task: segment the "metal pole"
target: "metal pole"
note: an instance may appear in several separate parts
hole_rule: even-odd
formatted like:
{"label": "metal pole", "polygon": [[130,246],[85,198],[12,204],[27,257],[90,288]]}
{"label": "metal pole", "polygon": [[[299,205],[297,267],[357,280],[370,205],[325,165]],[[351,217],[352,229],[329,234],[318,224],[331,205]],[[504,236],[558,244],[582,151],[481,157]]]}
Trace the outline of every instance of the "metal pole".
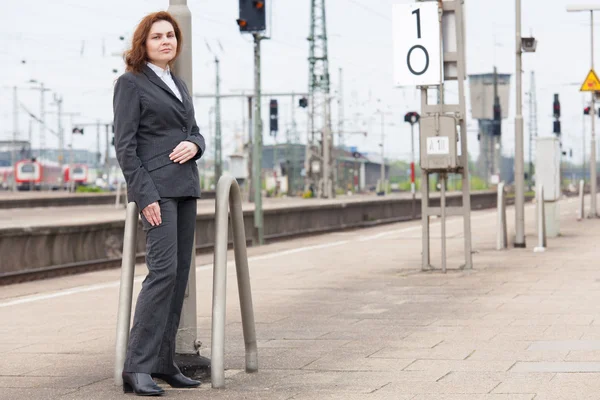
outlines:
{"label": "metal pole", "polygon": [[[591,92],[591,110],[590,114],[591,118],[591,143],[590,166],[590,187],[591,197],[589,218],[595,218],[598,216],[597,209],[597,183],[596,148],[595,125],[595,116],[596,114],[594,98],[594,92]],[[594,68],[594,21],[593,10],[590,10],[591,20],[591,63],[592,71]]]}
{"label": "metal pole", "polygon": [[[197,333],[196,288],[195,237],[194,234],[194,244],[192,250],[192,256],[189,275],[176,341],[176,354],[179,356],[198,356]],[[184,39],[182,49],[173,69],[174,73],[184,81],[190,93],[193,93],[192,35],[192,24],[191,13],[187,5],[187,0],[170,0],[168,10],[178,21]]]}
{"label": "metal pole", "polygon": [[100,124],[100,120],[97,120],[97,126],[96,124],[97,130],[96,134],[97,148],[97,158],[96,167],[99,172],[100,169],[101,152],[100,135],[100,131],[101,129]]}
{"label": "metal pole", "polygon": [[381,112],[381,160],[380,175],[381,185],[380,190],[382,194],[385,194],[386,190],[385,189],[385,169],[384,146],[384,139],[385,135],[384,128],[384,114],[385,113]]}
{"label": "metal pole", "polygon": [[33,124],[33,119],[29,119],[28,135],[29,147],[27,155],[27,158],[31,158],[33,155],[32,149],[33,135],[33,130],[32,132]]}
{"label": "metal pole", "polygon": [[543,186],[539,184],[536,196],[537,208],[537,224],[538,242],[538,246],[534,248],[534,252],[544,252],[547,245],[546,239],[545,216],[544,190]]}
{"label": "metal pole", "polygon": [[[500,147],[500,136],[494,134],[493,141],[493,175],[496,175],[498,178],[498,182],[500,182],[500,161],[501,156]],[[494,75],[493,79],[494,91],[494,106],[499,105],[498,86],[497,69],[494,65]],[[498,122],[501,124],[501,121]],[[496,121],[493,122],[496,123]]]}
{"label": "metal pole", "polygon": [[[468,157],[468,142],[467,144],[468,135],[464,134],[460,141],[462,153],[462,197],[464,236],[465,269],[473,269],[471,235],[471,221],[470,216],[471,208],[470,185],[470,179]],[[465,46],[464,29],[465,21],[462,2],[456,1],[456,12],[457,18],[461,21],[457,27],[457,31],[459,55],[458,64],[459,99],[462,118],[460,120],[460,124],[461,132],[467,133],[466,115],[467,115],[464,84],[466,79],[465,52]]]}
{"label": "metal pole", "polygon": [[506,207],[505,192],[504,188],[505,184],[504,182],[499,182],[497,189],[497,250],[506,249],[507,245],[507,236],[506,213]]}
{"label": "metal pole", "polygon": [[248,115],[248,150],[247,148],[248,156],[248,166],[247,170],[248,174],[247,185],[246,183],[248,194],[248,200],[250,203],[254,203],[253,170],[253,164],[252,160],[254,148],[253,143],[254,143],[253,136],[253,99],[252,95],[247,97]]}
{"label": "metal pole", "polygon": [[130,202],[127,206],[123,247],[120,288],[118,308],[116,336],[116,353],[114,373],[114,381],[117,386],[122,385],[122,372],[124,365],[129,337],[132,305],[132,298],[135,266],[138,220],[138,208],[135,202]]}
{"label": "metal pole", "polygon": [[[209,143],[213,141],[214,137],[213,136],[213,123],[214,125],[213,115],[215,110],[215,106],[209,108],[208,129],[208,135],[207,140]],[[205,170],[205,187],[208,191],[210,188],[210,180],[208,176],[208,172],[209,171]],[[213,172],[216,172],[216,146],[215,148],[215,158],[213,161]],[[215,179],[215,184],[216,186],[217,182]]]}
{"label": "metal pole", "polygon": [[[424,271],[431,269],[430,260],[430,241],[429,196],[429,173],[425,169],[421,168],[421,209],[422,231],[422,265],[421,270]],[[427,103],[428,89],[423,87],[421,89],[421,115],[424,114]]]}
{"label": "metal pole", "polygon": [[256,244],[260,245],[264,244],[263,231],[262,189],[261,186],[262,182],[261,178],[262,166],[262,128],[261,105],[261,61],[260,42],[262,38],[259,33],[254,33],[254,91],[254,126],[253,161],[253,171],[254,201],[255,205],[254,212],[254,224],[255,232],[253,240]]}
{"label": "metal pole", "polygon": [[44,150],[46,146],[45,133],[45,103],[44,94],[47,89],[44,88],[44,84],[40,83],[41,87],[40,92],[41,97],[40,104],[40,118],[41,122],[40,127],[40,141],[39,158],[42,159]]}
{"label": "metal pole", "polygon": [[429,174],[423,168],[421,171],[421,185],[422,205],[421,209],[422,229],[422,271],[430,270],[430,235],[429,212]]}
{"label": "metal pole", "polygon": [[[529,103],[530,111],[529,109],[530,117],[529,128],[528,143],[529,141],[528,150],[529,154],[528,177],[528,181],[529,191],[532,187],[533,165],[532,146],[533,148],[533,109],[534,105],[533,100],[533,91],[530,91],[529,96]],[[531,75],[532,83],[534,79],[534,71],[532,71]]]}
{"label": "metal pole", "polygon": [[529,191],[533,188],[533,145],[534,136],[537,137],[537,101],[536,97],[535,76],[535,72],[531,70],[531,77],[530,104],[530,118],[529,141]]}
{"label": "metal pole", "polygon": [[[16,158],[16,143],[18,139],[19,122],[18,95],[18,89],[15,85],[13,88],[13,130],[11,150],[11,166],[14,168],[17,161]],[[14,191],[16,191],[16,175],[13,170],[12,189]]]}
{"label": "metal pole", "polygon": [[344,133],[344,120],[343,87],[343,70],[340,66],[339,71],[339,82],[338,105],[338,132],[339,146],[344,146],[345,142]]}
{"label": "metal pole", "polygon": [[353,180],[354,192],[358,194],[359,192],[359,169],[360,167],[358,161],[354,163],[355,164]]}
{"label": "metal pole", "polygon": [[579,205],[578,216],[577,220],[580,221],[584,218],[584,210],[585,206],[584,197],[584,188],[585,184],[583,178],[579,183]]}
{"label": "metal pole", "polygon": [[[582,167],[582,178],[585,182],[585,174],[586,170],[585,166],[586,162],[586,129],[585,118],[585,114],[582,114]],[[583,100],[583,106],[585,109],[586,103],[584,97]]]}
{"label": "metal pole", "polygon": [[69,148],[69,153],[68,174],[68,189],[69,193],[74,191],[73,169],[74,158],[73,149],[73,136],[72,132],[70,136],[71,138]]}
{"label": "metal pole", "polygon": [[411,122],[411,183],[412,205],[412,219],[416,218],[416,195],[415,174],[415,151],[414,128],[414,123]]}
{"label": "metal pole", "polygon": [[291,118],[292,130],[291,132],[292,134],[290,142],[293,143],[298,143],[299,135],[298,137],[297,129],[297,125],[296,116],[295,110],[297,106],[296,100],[296,96],[293,92],[292,95],[292,99]]}
{"label": "metal pole", "polygon": [[64,152],[64,134],[62,126],[62,98],[54,94],[54,99],[57,106],[58,115],[57,116],[58,126],[59,150],[58,158],[60,173],[59,183],[62,189],[63,183],[64,185],[63,178]]}
{"label": "metal pole", "polygon": [[314,122],[313,116],[314,112],[312,102],[315,98],[313,96],[309,96],[309,104],[307,108],[307,122],[306,143],[304,155],[304,169],[305,173],[304,180],[304,191],[308,191],[310,187],[311,181],[311,176],[309,172],[311,168],[311,164],[312,146],[314,138],[313,130]]}
{"label": "metal pole", "polygon": [[291,105],[291,128],[287,130],[288,134],[286,136],[286,159],[288,163],[287,174],[287,195],[290,196],[295,194],[295,178],[296,170],[295,165],[296,159],[292,144],[295,143],[296,131],[295,109],[296,107],[296,98],[294,94],[292,94]]}
{"label": "metal pole", "polygon": [[110,126],[109,124],[105,124],[105,155],[104,166],[106,177],[106,183],[107,187],[110,187],[110,178],[109,157],[109,130]]}
{"label": "metal pole", "polygon": [[525,248],[526,246],[524,227],[524,152],[522,104],[522,59],[521,36],[521,0],[516,0],[516,102],[515,135],[515,212],[516,220],[515,229],[516,230],[514,247]]}
{"label": "metal pole", "polygon": [[219,59],[215,57],[216,73],[216,85],[215,108],[215,184],[217,183],[222,174],[222,143],[221,122],[220,99],[220,76]]}
{"label": "metal pole", "polygon": [[446,249],[446,201],[445,192],[446,180],[447,176],[446,173],[440,173],[439,175],[441,179],[441,196],[440,200],[441,220],[441,230],[442,252],[442,270],[445,274],[447,270]]}
{"label": "metal pole", "polygon": [[273,140],[274,138],[273,153],[273,174],[275,181],[275,190],[274,192],[276,197],[278,195],[277,186],[278,179],[277,170],[277,160],[278,156],[277,151],[277,137],[275,132],[274,131]]}
{"label": "metal pole", "polygon": [[325,94],[325,100],[323,106],[323,112],[324,118],[323,123],[323,132],[322,136],[323,142],[323,170],[322,181],[323,185],[322,189],[324,198],[332,198],[330,189],[331,183],[330,177],[331,173],[331,149],[330,145],[331,133],[330,128],[328,123],[329,119],[329,104],[330,100],[328,94]]}

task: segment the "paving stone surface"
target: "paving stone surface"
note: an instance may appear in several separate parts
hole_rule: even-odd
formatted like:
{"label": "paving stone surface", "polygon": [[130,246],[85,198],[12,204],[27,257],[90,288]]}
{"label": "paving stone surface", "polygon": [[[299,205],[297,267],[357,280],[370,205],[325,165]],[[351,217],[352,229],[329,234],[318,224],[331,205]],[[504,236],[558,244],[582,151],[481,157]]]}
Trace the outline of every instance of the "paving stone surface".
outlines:
{"label": "paving stone surface", "polygon": [[[549,238],[547,251],[535,254],[535,205],[526,206],[527,249],[495,250],[496,212],[485,211],[472,213],[474,270],[458,270],[464,259],[462,221],[459,217],[447,220],[449,273],[420,271],[420,223],[412,222],[302,238],[248,249],[259,352],[259,373],[244,373],[244,344],[234,268],[228,270],[226,345],[226,390],[211,390],[209,380],[195,390],[166,389],[166,398],[188,399],[335,400],[425,400],[481,400],[600,399],[600,220],[576,221],[576,200],[561,201],[561,237]],[[0,288],[0,400],[46,399],[120,399],[126,397],[113,381],[119,270],[109,270]],[[197,258],[198,339],[202,342],[201,354],[210,357],[212,282],[211,256],[203,255]],[[440,267],[439,219],[432,220],[432,265]],[[136,268],[135,298],[146,270],[142,264]],[[508,208],[509,233],[514,231],[514,212]]]}

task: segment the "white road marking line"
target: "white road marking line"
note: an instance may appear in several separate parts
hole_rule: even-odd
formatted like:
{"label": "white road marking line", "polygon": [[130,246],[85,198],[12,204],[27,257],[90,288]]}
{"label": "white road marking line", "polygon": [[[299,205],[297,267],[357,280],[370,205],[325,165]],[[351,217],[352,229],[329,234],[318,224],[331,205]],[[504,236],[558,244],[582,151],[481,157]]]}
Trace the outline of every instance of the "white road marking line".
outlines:
{"label": "white road marking line", "polygon": [[[81,293],[119,287],[121,281],[114,281],[109,283],[81,286],[45,294],[39,294],[26,296],[3,302],[0,302],[0,308],[23,304]],[[259,261],[302,252],[333,247],[349,243],[351,241],[337,241],[323,244],[308,246],[285,250],[264,255],[249,257],[247,262]],[[203,271],[213,269],[212,263],[195,267],[197,271]],[[142,282],[145,276],[139,276],[134,279],[134,283]],[[234,260],[228,262],[228,267],[236,265]]]}

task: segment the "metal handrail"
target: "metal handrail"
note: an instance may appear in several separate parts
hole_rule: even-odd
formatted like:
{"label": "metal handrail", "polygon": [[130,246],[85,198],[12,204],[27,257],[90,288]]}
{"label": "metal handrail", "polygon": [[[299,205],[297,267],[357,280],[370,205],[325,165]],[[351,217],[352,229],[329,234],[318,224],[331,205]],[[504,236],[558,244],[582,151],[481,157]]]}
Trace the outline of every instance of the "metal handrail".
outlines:
{"label": "metal handrail", "polygon": [[545,215],[544,190],[543,186],[541,184],[538,188],[536,195],[537,217],[538,246],[534,248],[534,252],[544,252],[547,246],[546,230]]}
{"label": "metal handrail", "polygon": [[245,346],[246,372],[250,373],[258,371],[258,362],[254,315],[252,301],[244,225],[241,192],[237,182],[232,176],[222,176],[217,183],[216,204],[215,248],[214,257],[211,354],[211,380],[213,388],[224,388],[224,353],[226,301],[227,258],[228,236],[228,216],[227,199],[229,202],[233,231],[233,241],[242,321]]}
{"label": "metal handrail", "polygon": [[506,249],[508,242],[507,229],[506,206],[506,197],[505,184],[504,182],[500,182],[497,189],[498,193],[497,202],[497,250]]}
{"label": "metal handrail", "polygon": [[138,208],[135,202],[130,202],[127,206],[124,235],[119,302],[117,320],[116,347],[116,352],[114,374],[115,385],[122,385],[122,373],[126,355],[127,346],[129,338],[133,291],[134,275],[136,256],[136,249],[138,225],[139,217]]}

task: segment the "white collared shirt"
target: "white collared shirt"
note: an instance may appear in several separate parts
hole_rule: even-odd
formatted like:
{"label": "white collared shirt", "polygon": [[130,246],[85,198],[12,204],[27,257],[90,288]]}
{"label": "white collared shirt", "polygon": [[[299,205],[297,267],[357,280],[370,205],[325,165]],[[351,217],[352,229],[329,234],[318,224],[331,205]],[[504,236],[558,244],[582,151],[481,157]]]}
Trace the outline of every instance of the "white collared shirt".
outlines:
{"label": "white collared shirt", "polygon": [[147,64],[157,75],[172,91],[180,101],[182,101],[182,97],[180,92],[174,81],[170,72],[170,67],[169,69],[168,65],[166,70],[147,61]]}

